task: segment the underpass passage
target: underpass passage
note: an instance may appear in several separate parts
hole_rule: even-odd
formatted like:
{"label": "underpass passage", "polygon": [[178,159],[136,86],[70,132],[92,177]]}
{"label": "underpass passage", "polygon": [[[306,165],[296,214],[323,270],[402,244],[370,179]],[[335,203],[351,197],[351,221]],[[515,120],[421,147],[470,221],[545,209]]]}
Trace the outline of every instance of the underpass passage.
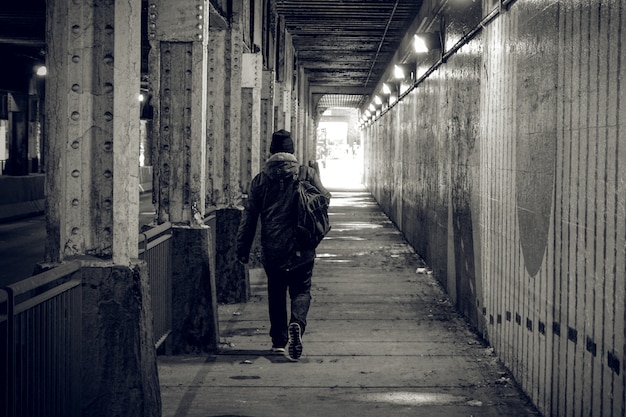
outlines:
{"label": "underpass passage", "polygon": [[218,354],[209,356],[159,357],[159,371],[164,417],[247,416],[448,416],[539,416],[489,347],[475,334],[456,311],[420,256],[416,253],[366,190],[334,190],[329,213],[333,227],[319,247],[313,278],[312,301],[307,331],[303,338],[304,351],[300,363],[293,363],[283,356],[271,354],[265,278],[261,269],[250,269],[252,296],[248,303],[220,305],[221,348]]}

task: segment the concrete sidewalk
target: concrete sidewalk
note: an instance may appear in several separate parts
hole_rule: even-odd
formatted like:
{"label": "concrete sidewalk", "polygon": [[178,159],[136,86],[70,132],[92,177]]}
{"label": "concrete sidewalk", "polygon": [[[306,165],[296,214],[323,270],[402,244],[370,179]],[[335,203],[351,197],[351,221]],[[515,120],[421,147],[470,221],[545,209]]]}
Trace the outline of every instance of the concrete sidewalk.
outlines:
{"label": "concrete sidewalk", "polygon": [[300,362],[292,363],[283,357],[270,354],[269,326],[264,277],[259,273],[252,273],[253,298],[246,304],[220,306],[220,326],[223,348],[219,355],[172,357],[158,357],[164,417],[244,416],[249,417],[312,416],[377,416],[540,416],[529,403],[487,346],[469,330],[423,263],[366,191],[333,192],[331,211],[332,231],[319,247],[313,281],[312,302],[307,330],[303,338],[304,352]]}

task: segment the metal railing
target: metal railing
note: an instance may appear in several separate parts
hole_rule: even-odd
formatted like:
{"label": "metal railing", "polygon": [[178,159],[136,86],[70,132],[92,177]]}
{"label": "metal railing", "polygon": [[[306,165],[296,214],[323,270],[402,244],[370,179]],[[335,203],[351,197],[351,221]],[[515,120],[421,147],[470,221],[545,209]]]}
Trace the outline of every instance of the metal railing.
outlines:
{"label": "metal railing", "polygon": [[81,333],[81,286],[80,264],[72,262],[37,275],[4,288],[0,293],[0,333],[7,338],[1,347],[3,363],[2,389],[5,415],[18,417],[25,416],[72,416],[80,414],[80,365]]}
{"label": "metal railing", "polygon": [[[80,375],[82,340],[82,285],[81,265],[77,262],[71,262],[0,289],[0,416],[22,417],[33,416],[80,416]],[[155,349],[164,343],[172,328],[172,238],[171,223],[166,223],[140,234],[139,254],[147,263],[152,304]]]}
{"label": "metal railing", "polygon": [[168,222],[148,230],[140,235],[139,248],[139,256],[147,262],[152,303],[154,337],[156,348],[160,347],[165,341],[172,329],[172,234],[171,223]]}

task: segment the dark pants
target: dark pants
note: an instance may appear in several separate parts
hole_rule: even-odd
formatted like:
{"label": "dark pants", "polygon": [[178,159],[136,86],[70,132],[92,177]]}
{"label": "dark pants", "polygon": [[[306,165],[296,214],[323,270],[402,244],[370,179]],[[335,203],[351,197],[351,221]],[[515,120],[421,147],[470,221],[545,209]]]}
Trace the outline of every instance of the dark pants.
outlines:
{"label": "dark pants", "polygon": [[[270,322],[270,334],[274,346],[285,346],[288,341],[288,324],[295,323],[299,324],[303,334],[305,330],[307,322],[306,320],[310,305],[311,299],[310,291],[314,260],[292,270],[288,271],[265,266],[265,270],[268,280],[268,299]],[[291,302],[291,314],[288,322],[287,318],[287,292],[288,290]]]}

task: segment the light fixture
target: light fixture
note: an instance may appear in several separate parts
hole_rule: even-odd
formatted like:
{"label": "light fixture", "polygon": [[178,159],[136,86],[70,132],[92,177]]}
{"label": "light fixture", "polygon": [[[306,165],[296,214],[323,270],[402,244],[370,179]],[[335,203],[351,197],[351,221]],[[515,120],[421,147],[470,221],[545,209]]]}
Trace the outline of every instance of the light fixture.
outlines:
{"label": "light fixture", "polygon": [[376,109],[373,103],[370,103],[369,108],[368,106],[368,111],[371,112],[375,112],[376,110]]}
{"label": "light fixture", "polygon": [[382,105],[382,101],[380,97],[377,94],[374,98],[375,103],[378,105]]}
{"label": "light fixture", "polygon": [[429,50],[423,37],[416,35],[414,35],[414,44],[413,42],[415,52],[418,53],[427,53]]}
{"label": "light fixture", "polygon": [[433,50],[441,49],[441,40],[438,32],[430,32],[426,33],[415,34],[413,43],[414,49],[416,53],[427,53]]}
{"label": "light fixture", "polygon": [[365,110],[364,115],[365,116],[364,119],[367,119],[371,117],[371,113],[370,110]]}
{"label": "light fixture", "polygon": [[47,67],[46,69],[45,65],[38,65],[36,66],[35,66],[34,70],[37,76],[43,77],[47,75]]}
{"label": "light fixture", "polygon": [[392,91],[391,90],[388,84],[384,83],[383,82],[382,88],[382,92],[386,95],[390,95]]}
{"label": "light fixture", "polygon": [[404,79],[405,77],[404,69],[400,66],[398,65],[394,65],[394,78],[399,79]]}

